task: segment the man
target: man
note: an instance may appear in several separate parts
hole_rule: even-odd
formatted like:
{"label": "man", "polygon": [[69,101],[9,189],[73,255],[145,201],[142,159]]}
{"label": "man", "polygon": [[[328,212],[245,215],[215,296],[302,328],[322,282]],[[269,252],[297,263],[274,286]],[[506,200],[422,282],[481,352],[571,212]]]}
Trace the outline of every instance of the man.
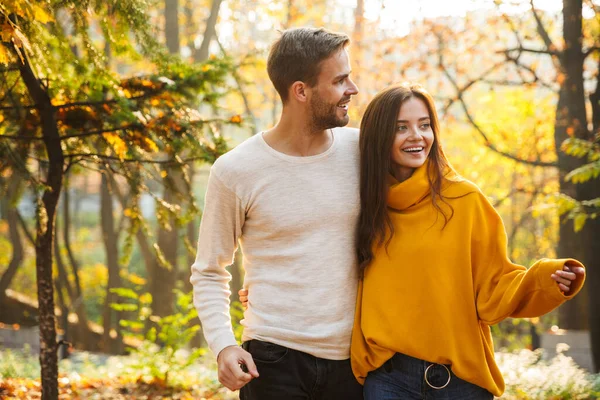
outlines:
{"label": "man", "polygon": [[[300,28],[285,31],[272,47],[268,59],[268,74],[283,102],[281,118],[275,127],[252,137],[218,159],[211,169],[199,237],[197,257],[192,267],[191,281],[194,287],[194,299],[209,347],[217,356],[220,382],[231,390],[241,389],[241,399],[255,400],[284,399],[362,399],[362,388],[353,377],[349,360],[349,347],[354,314],[357,272],[354,248],[355,227],[359,211],[358,184],[358,130],[347,128],[349,101],[359,90],[349,77],[351,71],[346,47],[350,43],[347,36],[322,29]],[[238,241],[244,251],[245,286],[251,292],[244,320],[243,346],[239,347],[234,339],[229,312],[229,275],[224,267],[232,263]]]}

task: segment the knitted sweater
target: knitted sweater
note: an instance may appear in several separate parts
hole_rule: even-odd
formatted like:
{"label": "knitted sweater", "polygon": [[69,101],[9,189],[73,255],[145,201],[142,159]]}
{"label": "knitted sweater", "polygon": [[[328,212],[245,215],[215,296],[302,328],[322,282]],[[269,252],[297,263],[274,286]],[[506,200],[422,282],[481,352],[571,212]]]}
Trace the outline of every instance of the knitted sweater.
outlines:
{"label": "knitted sweater", "polygon": [[[584,278],[579,277],[572,284],[567,297],[550,276],[556,270],[562,269],[565,263],[581,266],[575,259],[541,259],[527,269],[510,261],[507,255],[507,238],[501,218],[487,199],[474,184],[455,175],[443,185],[442,192],[455,213],[443,229],[444,218],[432,205],[425,164],[406,181],[392,185],[389,190],[388,205],[395,232],[388,248],[374,246],[374,260],[365,271],[364,280],[360,282],[351,350],[352,368],[358,380],[364,382],[366,376],[398,352],[434,363],[449,364],[458,377],[488,390],[499,397],[504,390],[504,381],[495,361],[490,326],[508,317],[535,317],[549,312],[576,294],[582,286]],[[448,215],[451,211],[447,205],[439,202]]]}

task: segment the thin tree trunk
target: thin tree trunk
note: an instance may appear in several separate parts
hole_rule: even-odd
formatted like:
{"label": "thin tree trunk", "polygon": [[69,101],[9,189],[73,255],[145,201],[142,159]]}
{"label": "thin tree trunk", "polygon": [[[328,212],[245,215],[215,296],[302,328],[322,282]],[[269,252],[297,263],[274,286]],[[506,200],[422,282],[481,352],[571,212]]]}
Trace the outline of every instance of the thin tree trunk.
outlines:
{"label": "thin tree trunk", "polygon": [[8,186],[7,194],[0,199],[0,207],[3,218],[7,221],[10,241],[12,245],[12,256],[8,266],[0,278],[0,304],[4,302],[6,288],[8,289],[22,263],[24,256],[24,251],[21,237],[18,226],[19,222],[17,214],[16,206],[11,206],[10,202],[22,181],[13,177]]}
{"label": "thin tree trunk", "polygon": [[194,54],[194,62],[203,62],[207,60],[209,56],[210,43],[216,34],[216,25],[221,4],[223,0],[213,0],[212,2],[210,14],[207,20],[202,43],[200,47]]}
{"label": "thin tree trunk", "polygon": [[[172,314],[174,310],[175,296],[173,292],[177,280],[178,262],[178,256],[179,228],[176,224],[175,220],[172,216],[169,220],[170,230],[165,229],[160,226],[158,227],[157,244],[163,254],[165,259],[170,265],[172,270],[162,265],[156,256],[152,264],[150,279],[150,292],[152,296],[152,308],[153,314],[160,316],[166,316]],[[164,179],[165,187],[163,197],[167,203],[173,203],[177,201],[175,194],[178,190],[181,172],[177,171],[173,168],[167,168],[168,174]]]}
{"label": "thin tree trunk", "polygon": [[167,48],[171,54],[180,54],[179,15],[179,0],[165,0],[164,6],[165,26],[165,36]]}
{"label": "thin tree trunk", "polygon": [[[118,234],[115,229],[113,199],[106,174],[102,174],[101,183],[101,224],[104,244],[107,258],[108,278],[103,316],[103,342],[106,350],[113,354],[119,354],[122,350],[120,343],[122,342],[121,331],[119,321],[122,317],[121,313],[114,310],[110,307],[110,303],[116,303],[118,299],[117,295],[110,290],[122,286],[120,274],[120,268],[118,260]],[[113,327],[117,334],[116,340],[111,340],[110,333]]]}
{"label": "thin tree trunk", "polygon": [[352,79],[359,88],[360,86],[360,76],[359,72],[364,68],[363,63],[363,54],[364,22],[364,0],[357,0],[355,11],[355,22],[353,34],[352,45],[353,61],[357,67],[354,70]]}
{"label": "thin tree trunk", "polygon": [[[41,122],[42,138],[48,158],[48,164],[46,185],[37,209],[36,261],[37,288],[39,306],[40,350],[40,357],[42,388],[42,400],[58,400],[58,375],[56,329],[56,324],[54,310],[54,296],[52,272],[52,266],[54,227],[57,206],[62,187],[64,160],[56,118],[56,110],[52,104],[46,88],[43,83],[35,76],[26,54],[19,66],[20,74],[29,94],[37,108]],[[25,54],[25,48],[18,49]]]}
{"label": "thin tree trunk", "polygon": [[82,287],[80,282],[79,273],[80,268],[79,263],[74,256],[70,242],[71,221],[70,204],[70,189],[67,182],[63,191],[63,242],[72,271],[74,279],[75,298],[71,305],[77,315],[78,321],[77,325],[78,329],[80,345],[82,348],[86,349],[91,347],[88,324],[87,313],[84,300]]}

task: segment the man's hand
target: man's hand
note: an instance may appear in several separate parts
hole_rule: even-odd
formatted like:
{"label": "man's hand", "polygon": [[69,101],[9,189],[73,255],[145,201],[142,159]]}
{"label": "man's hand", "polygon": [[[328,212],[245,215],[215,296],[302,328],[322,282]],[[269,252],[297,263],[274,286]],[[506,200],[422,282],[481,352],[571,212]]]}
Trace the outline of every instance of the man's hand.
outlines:
{"label": "man's hand", "polygon": [[[259,375],[255,364],[250,353],[238,346],[228,346],[219,353],[217,358],[218,368],[218,377],[221,384],[233,391],[238,390],[254,378],[258,378]],[[246,366],[248,373],[244,372],[241,367],[242,364]]]}
{"label": "man's hand", "polygon": [[240,289],[238,292],[239,299],[244,309],[247,309],[248,307],[248,290],[246,289]]}
{"label": "man's hand", "polygon": [[571,266],[565,265],[562,270],[557,270],[553,275],[552,273],[551,278],[557,282],[560,289],[565,293],[569,292],[571,283],[577,279],[577,275],[585,276],[585,269],[581,267],[577,266]]}

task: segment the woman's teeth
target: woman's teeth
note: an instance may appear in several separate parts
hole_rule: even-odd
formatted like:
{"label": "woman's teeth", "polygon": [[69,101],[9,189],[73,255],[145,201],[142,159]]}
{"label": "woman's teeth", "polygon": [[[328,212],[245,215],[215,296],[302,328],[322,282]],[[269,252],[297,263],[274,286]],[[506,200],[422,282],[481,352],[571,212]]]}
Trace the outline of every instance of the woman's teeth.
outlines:
{"label": "woman's teeth", "polygon": [[409,148],[403,149],[404,152],[413,153],[422,151],[425,148],[421,147],[413,147]]}

